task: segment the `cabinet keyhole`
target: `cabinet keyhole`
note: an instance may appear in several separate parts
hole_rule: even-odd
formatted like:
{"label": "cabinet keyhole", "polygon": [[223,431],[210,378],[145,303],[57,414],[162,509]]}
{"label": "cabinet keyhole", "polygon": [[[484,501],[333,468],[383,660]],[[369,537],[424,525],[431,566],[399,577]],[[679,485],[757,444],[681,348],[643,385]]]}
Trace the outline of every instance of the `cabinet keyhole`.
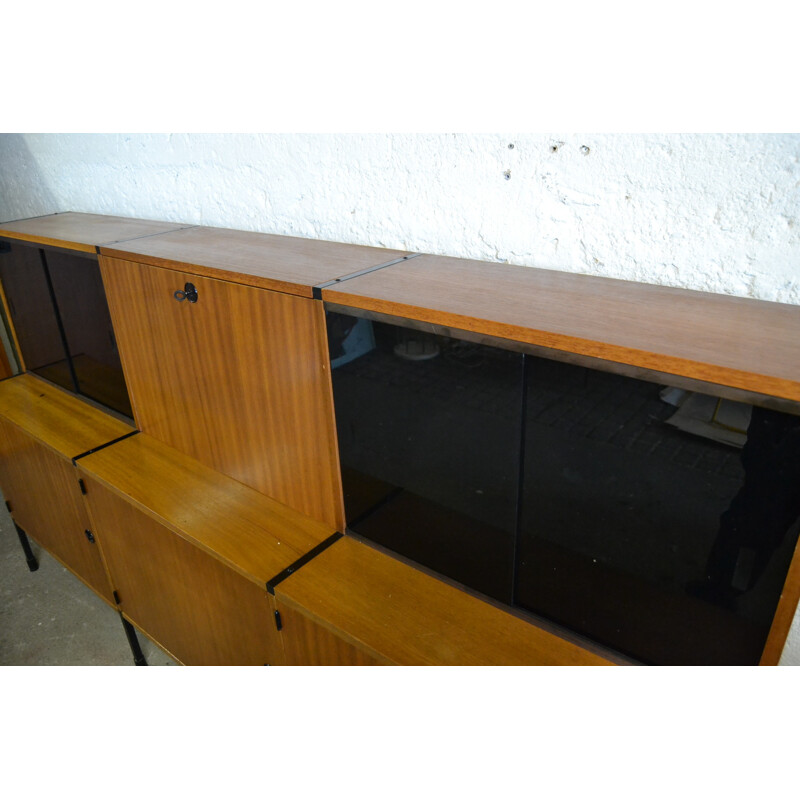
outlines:
{"label": "cabinet keyhole", "polygon": [[175,299],[180,302],[187,300],[192,303],[196,303],[198,299],[198,293],[194,284],[187,282],[184,286],[184,290],[176,290],[173,295]]}

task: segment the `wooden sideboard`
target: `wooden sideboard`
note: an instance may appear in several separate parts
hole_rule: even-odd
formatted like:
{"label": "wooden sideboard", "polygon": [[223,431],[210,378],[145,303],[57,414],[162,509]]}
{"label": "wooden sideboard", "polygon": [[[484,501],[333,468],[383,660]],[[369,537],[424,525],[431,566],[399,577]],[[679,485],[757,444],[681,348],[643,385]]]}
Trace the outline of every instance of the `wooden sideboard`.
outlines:
{"label": "wooden sideboard", "polygon": [[[661,387],[759,409],[751,418],[788,427],[800,411],[800,361],[792,345],[800,331],[798,307],[578,275],[265,234],[68,213],[0,225],[0,237],[38,269],[29,252],[81,252],[97,259],[133,417],[129,423],[30,373],[0,382],[1,484],[18,525],[183,664],[484,664],[777,663],[800,597],[795,527],[781,535],[767,566],[769,592],[738,588],[745,601],[685,591],[686,576],[670,564],[670,548],[697,560],[720,515],[713,503],[703,513],[707,525],[692,545],[647,520],[643,488],[618,491],[610,477],[669,484],[654,515],[688,493],[687,515],[718,490],[701,473],[664,477],[636,448],[666,422],[649,412]],[[571,440],[575,421],[540,424],[554,410],[601,404],[622,411],[637,392],[647,396],[630,416],[644,415],[633,444],[611,451]],[[730,504],[742,471],[738,452],[715,442],[692,458],[731,478],[717,503]],[[38,520],[26,509],[51,488],[28,482],[45,454],[61,459],[41,472],[61,487],[53,518]],[[75,530],[96,555],[95,573],[63,550],[51,532]],[[338,316],[361,337],[357,351],[343,359],[330,324]],[[591,485],[592,504],[572,520],[574,487]],[[600,540],[631,538],[606,551],[580,533],[587,518]],[[96,436],[52,444],[60,433],[89,424]],[[668,638],[690,618],[700,621],[695,639]],[[12,309],[5,303],[10,339],[20,348]],[[696,442],[683,430],[684,459]],[[538,392],[548,394],[546,413],[536,405]],[[497,580],[486,578],[491,560],[498,562]],[[559,395],[565,380],[579,389]],[[662,633],[656,616],[671,620]]]}
{"label": "wooden sideboard", "polygon": [[72,459],[132,433],[134,428],[122,422],[34,376],[23,374],[0,382],[0,484],[13,519],[23,534],[31,537],[107,602],[113,604],[112,591],[100,550],[93,536],[86,533],[91,530],[82,497],[82,490]]}

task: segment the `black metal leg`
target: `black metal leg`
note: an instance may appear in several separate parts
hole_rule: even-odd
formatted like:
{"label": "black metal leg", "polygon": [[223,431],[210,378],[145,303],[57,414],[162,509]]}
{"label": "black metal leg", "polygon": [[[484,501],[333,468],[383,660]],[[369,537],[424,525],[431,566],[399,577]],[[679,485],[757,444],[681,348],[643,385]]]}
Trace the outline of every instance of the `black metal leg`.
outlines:
{"label": "black metal leg", "polygon": [[136,634],[135,628],[120,614],[120,616],[134,659],[135,666],[148,666]]}
{"label": "black metal leg", "polygon": [[39,564],[31,548],[29,540],[26,533],[15,523],[14,523],[21,545],[25,555],[28,567],[31,572],[38,570]]}

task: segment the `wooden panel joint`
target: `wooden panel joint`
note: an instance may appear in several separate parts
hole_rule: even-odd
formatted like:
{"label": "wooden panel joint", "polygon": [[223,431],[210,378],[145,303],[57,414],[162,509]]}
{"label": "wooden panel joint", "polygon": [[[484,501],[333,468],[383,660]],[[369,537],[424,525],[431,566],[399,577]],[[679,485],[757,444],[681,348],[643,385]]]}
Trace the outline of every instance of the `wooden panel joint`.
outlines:
{"label": "wooden panel joint", "polygon": [[73,465],[76,465],[78,460],[95,453],[110,446],[133,436],[139,433],[138,429],[113,439],[81,453],[71,458]]}
{"label": "wooden panel joint", "polygon": [[314,558],[343,536],[341,532],[336,532],[308,552],[272,578],[266,584],[266,589],[269,594],[274,595],[276,586]]}

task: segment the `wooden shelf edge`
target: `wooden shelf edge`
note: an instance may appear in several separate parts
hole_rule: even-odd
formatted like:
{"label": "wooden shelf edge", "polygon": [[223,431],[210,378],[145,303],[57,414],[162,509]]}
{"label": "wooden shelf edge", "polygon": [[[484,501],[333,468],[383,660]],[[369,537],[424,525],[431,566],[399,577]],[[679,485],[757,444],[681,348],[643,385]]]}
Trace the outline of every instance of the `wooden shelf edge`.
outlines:
{"label": "wooden shelf edge", "polygon": [[139,254],[118,248],[100,246],[99,253],[101,257],[119,259],[125,261],[156,267],[186,274],[190,274],[229,282],[306,298],[313,298],[313,287],[298,283],[272,278],[266,278],[219,267],[212,267],[158,257]]}
{"label": "wooden shelf edge", "polygon": [[97,252],[96,245],[28,234],[20,233],[0,228],[0,238],[6,238],[45,246],[56,247],[64,249],[93,254]]}
{"label": "wooden shelf edge", "polygon": [[421,322],[517,342],[653,371],[720,385],[800,403],[800,382],[672,356],[659,354],[604,342],[589,340],[551,332],[486,321],[481,319],[370,298],[330,289],[322,289],[322,301],[340,306],[363,310],[393,317],[408,318]]}

